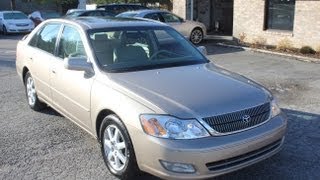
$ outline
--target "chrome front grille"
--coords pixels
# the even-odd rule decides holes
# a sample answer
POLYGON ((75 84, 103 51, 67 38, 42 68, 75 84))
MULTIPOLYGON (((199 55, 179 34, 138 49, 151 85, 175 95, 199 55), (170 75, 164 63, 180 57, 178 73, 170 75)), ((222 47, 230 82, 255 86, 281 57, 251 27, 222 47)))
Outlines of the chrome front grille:
POLYGON ((270 113, 270 103, 266 103, 261 105, 247 109, 235 112, 219 115, 211 117, 203 118, 203 119, 211 128, 220 133, 229 133, 237 131, 242 130, 255 126, 264 122, 269 119, 270 113))
POLYGON ((16 24, 16 26, 20 27, 24 27, 30 25, 28 24, 16 24))

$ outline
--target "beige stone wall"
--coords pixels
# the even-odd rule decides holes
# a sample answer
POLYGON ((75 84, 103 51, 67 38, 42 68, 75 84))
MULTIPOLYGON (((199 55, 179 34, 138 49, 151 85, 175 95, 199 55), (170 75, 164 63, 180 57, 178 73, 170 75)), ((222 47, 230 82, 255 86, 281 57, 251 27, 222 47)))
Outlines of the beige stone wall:
POLYGON ((306 0, 302 1, 296 0, 295 12, 294 29, 292 32, 272 30, 263 30, 264 21, 265 0, 234 0, 234 15, 233 36, 239 39, 241 34, 245 34, 245 41, 252 42, 258 40, 265 40, 267 44, 272 45, 277 45, 279 41, 280 41, 286 38, 291 42, 294 47, 300 48, 301 46, 308 45, 316 48, 320 46, 320 1, 306 0))
POLYGON ((186 0, 173 0, 173 13, 174 13, 181 17, 185 19, 186 17, 186 0))

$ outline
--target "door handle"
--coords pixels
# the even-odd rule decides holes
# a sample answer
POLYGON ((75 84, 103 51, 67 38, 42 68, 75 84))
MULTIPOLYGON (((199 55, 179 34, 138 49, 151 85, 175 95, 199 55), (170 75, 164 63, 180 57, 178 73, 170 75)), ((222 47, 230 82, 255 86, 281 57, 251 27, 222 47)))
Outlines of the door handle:
POLYGON ((56 74, 56 69, 57 68, 53 67, 52 66, 51 71, 53 74, 56 74))

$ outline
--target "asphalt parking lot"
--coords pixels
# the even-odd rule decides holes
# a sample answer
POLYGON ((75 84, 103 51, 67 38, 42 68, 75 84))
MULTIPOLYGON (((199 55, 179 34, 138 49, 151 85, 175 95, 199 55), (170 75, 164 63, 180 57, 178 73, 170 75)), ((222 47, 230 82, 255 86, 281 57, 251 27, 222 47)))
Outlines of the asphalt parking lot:
MULTIPOLYGON (((26 100, 23 86, 16 73, 15 66, 15 47, 17 42, 22 36, 12 35, 4 37, 0 35, 0 169, 0 179, 115 179, 107 170, 103 162, 100 151, 100 145, 84 131, 54 111, 49 108, 40 113, 29 109, 26 100)), ((250 167, 216 178, 217 179, 281 179, 287 180, 298 179, 319 179, 320 175, 320 77, 320 64, 310 63, 274 56, 244 51, 238 49, 218 47, 211 43, 206 43, 209 53, 208 58, 218 65, 246 76, 262 84, 271 90, 279 101, 280 105, 288 116, 288 131, 283 149, 280 153, 271 158, 250 167)), ((149 175, 144 175, 141 179, 158 179, 149 175)))

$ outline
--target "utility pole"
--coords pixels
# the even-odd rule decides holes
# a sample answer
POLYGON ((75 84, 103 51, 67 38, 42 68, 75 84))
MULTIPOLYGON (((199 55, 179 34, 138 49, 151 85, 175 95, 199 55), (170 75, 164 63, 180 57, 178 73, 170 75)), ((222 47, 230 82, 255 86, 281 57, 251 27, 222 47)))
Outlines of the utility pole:
POLYGON ((78 0, 78 9, 86 9, 86 0, 78 0))
POLYGON ((10 1, 11 9, 12 10, 16 10, 16 0, 12 0, 10 1))

